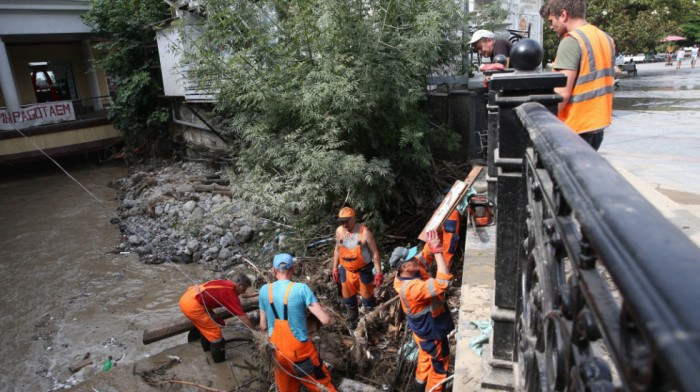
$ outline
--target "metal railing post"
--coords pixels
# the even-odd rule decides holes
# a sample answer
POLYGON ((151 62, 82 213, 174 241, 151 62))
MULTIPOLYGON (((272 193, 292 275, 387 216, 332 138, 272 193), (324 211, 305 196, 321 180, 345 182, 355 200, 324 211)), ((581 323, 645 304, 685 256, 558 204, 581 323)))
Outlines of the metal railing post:
POLYGON ((488 189, 497 206, 496 230, 495 293, 492 305, 493 335, 489 349, 484 350, 482 384, 484 388, 513 389, 513 362, 517 360, 515 323, 520 294, 518 267, 525 255, 522 243, 525 237, 527 197, 523 175, 523 161, 525 150, 530 144, 527 132, 516 115, 515 108, 524 102, 540 102, 554 113, 562 97, 554 92, 554 88, 564 86, 567 78, 562 74, 554 72, 541 73, 533 71, 517 70, 514 72, 493 75, 489 83, 488 117, 489 133, 488 175, 496 177, 495 187, 488 189))

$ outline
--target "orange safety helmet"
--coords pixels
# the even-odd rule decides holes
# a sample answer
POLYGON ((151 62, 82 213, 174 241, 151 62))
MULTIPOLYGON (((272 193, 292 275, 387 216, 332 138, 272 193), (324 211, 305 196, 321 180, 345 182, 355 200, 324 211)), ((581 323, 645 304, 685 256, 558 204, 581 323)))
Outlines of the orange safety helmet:
POLYGON ((356 216, 355 212, 352 208, 348 207, 344 207, 339 211, 338 218, 341 221, 346 221, 356 216))

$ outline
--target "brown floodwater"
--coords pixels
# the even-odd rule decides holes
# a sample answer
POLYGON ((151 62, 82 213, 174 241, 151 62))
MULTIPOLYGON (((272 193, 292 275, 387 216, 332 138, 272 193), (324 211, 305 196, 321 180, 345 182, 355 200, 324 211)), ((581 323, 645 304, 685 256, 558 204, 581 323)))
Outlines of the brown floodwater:
POLYGON ((97 202, 83 189, 53 165, 45 164, 1 169, 0 174, 0 274, 5 280, 0 289, 0 330, 2 334, 0 350, 0 391, 50 391, 62 389, 102 371, 102 367, 111 355, 116 366, 124 366, 183 341, 183 335, 146 346, 141 343, 142 330, 164 321, 171 321, 180 316, 176 301, 191 283, 190 279, 200 280, 202 272, 194 266, 150 265, 141 264, 136 255, 111 252, 119 239, 119 226, 110 223, 118 204, 116 192, 107 186, 110 180, 127 174, 127 168, 121 163, 95 164, 78 161, 65 162, 65 169, 105 205, 97 202), (74 374, 69 371, 69 367, 82 361, 85 356, 94 363, 74 374))

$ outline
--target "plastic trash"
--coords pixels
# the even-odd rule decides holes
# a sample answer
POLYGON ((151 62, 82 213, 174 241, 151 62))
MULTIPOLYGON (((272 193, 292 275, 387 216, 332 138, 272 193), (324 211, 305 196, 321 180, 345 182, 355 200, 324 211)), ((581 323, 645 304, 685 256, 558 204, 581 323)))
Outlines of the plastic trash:
POLYGON ((474 353, 475 353, 480 357, 482 353, 482 349, 484 344, 488 343, 491 334, 493 330, 492 325, 492 321, 471 321, 470 323, 480 330, 481 334, 478 336, 470 339, 470 347, 474 353))
POLYGON ((109 356, 107 361, 104 364, 102 370, 105 371, 109 371, 112 367, 113 363, 112 362, 112 358, 113 357, 109 356))
POLYGON ((412 362, 416 361, 418 356, 419 351, 414 339, 411 339, 399 350, 399 354, 405 353, 404 357, 406 361, 412 362))

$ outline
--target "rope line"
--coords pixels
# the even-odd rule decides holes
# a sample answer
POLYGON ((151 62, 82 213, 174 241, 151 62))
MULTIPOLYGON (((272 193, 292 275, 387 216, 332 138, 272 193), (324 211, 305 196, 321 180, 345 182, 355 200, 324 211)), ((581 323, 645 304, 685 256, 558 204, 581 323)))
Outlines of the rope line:
POLYGON ((432 392, 439 386, 454 378, 454 374, 448 377, 447 377, 437 384, 431 388, 428 392, 432 392))
MULTIPOLYGON (((40 152, 53 163, 62 171, 72 180, 77 184, 95 200, 103 207, 113 213, 112 209, 107 206, 96 196, 91 192, 76 179, 63 168, 56 160, 49 155, 42 149, 29 137, 25 134, 15 125, 13 125, 14 130, 25 138, 40 152)), ((120 222, 122 220, 119 218, 120 222)))
MULTIPOLYGON (((277 358, 273 356, 275 363, 277 363, 279 369, 288 375, 299 380, 302 383, 306 382, 311 384, 315 384, 319 387, 321 391, 328 391, 328 389, 322 384, 312 379, 311 380, 304 378, 298 377, 297 375, 289 373, 281 364, 277 359, 277 358)), ((286 356, 280 352, 280 353, 285 359, 289 360, 292 365, 297 368, 307 376, 312 376, 307 373, 292 361, 286 356)), ((269 343, 275 350, 279 351, 273 344, 269 343)))

